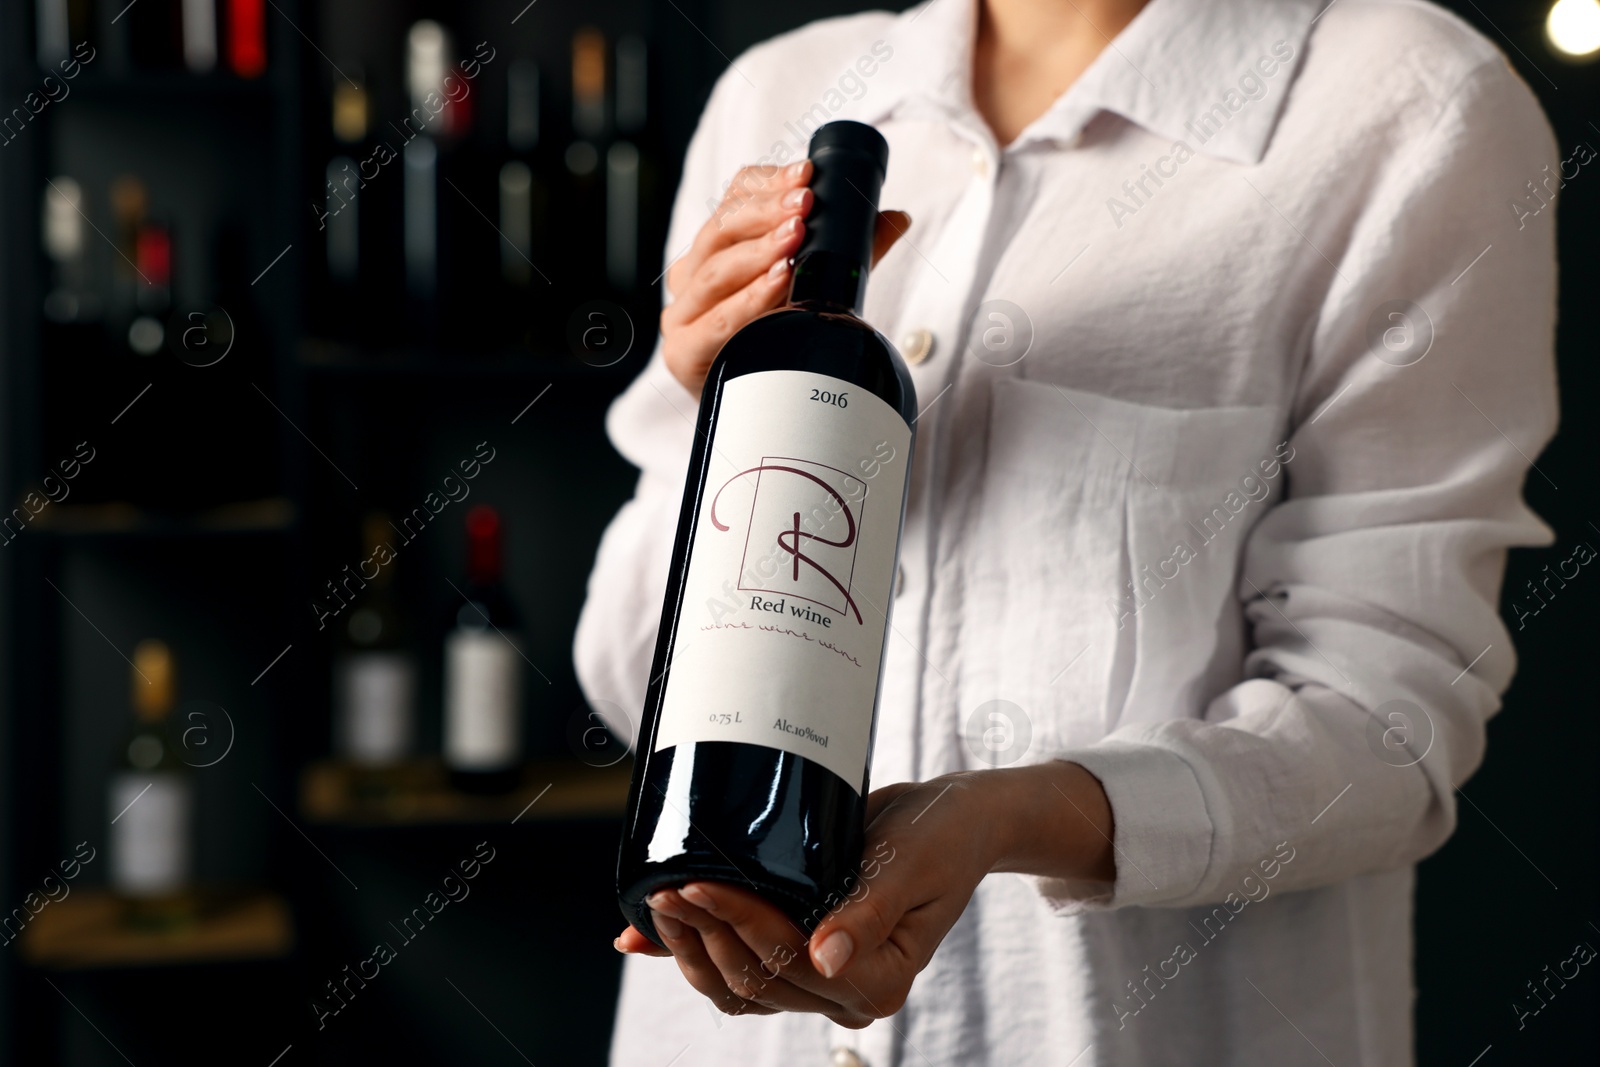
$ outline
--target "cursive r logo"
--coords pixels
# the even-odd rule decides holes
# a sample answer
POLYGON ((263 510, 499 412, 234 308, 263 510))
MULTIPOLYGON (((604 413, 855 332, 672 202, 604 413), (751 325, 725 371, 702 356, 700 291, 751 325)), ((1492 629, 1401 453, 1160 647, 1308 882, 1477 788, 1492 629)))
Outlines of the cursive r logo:
POLYGON ((847 525, 844 537, 838 541, 801 529, 801 511, 786 508, 792 518, 789 525, 780 528, 774 536, 778 548, 793 559, 791 580, 797 584, 802 580, 801 564, 805 563, 843 595, 845 605, 852 611, 858 624, 863 622, 861 614, 847 586, 821 563, 803 550, 804 542, 812 542, 840 549, 848 548, 855 544, 858 531, 855 514, 845 497, 818 475, 795 466, 778 463, 765 463, 739 472, 727 480, 712 499, 710 510, 711 523, 720 531, 727 532, 732 528, 718 518, 717 503, 729 486, 747 475, 772 472, 797 476, 820 487, 834 502, 847 525))

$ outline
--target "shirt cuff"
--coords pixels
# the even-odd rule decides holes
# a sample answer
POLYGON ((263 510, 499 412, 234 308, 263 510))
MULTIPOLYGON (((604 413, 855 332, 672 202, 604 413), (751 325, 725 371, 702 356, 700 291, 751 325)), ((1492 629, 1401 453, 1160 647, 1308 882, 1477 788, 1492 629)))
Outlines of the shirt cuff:
POLYGON ((666 366, 659 346, 639 375, 615 400, 608 411, 606 422, 609 437, 619 453, 637 468, 681 476, 693 443, 700 399, 682 385, 666 366))
POLYGON ((1112 809, 1116 877, 1113 883, 1030 876, 1052 912, 1063 915, 1137 905, 1156 905, 1185 898, 1199 886, 1209 865, 1214 830, 1196 774, 1181 757, 1161 747, 1122 740, 1106 740, 1087 748, 1058 754, 1056 758, 1083 766, 1100 781, 1112 809))

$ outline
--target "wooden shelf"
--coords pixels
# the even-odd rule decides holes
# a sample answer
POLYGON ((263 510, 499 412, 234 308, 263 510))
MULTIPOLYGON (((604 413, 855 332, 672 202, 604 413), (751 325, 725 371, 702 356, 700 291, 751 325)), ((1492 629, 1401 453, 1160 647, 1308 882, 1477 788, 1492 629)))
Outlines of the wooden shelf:
POLYGON ((261 535, 282 533, 292 528, 296 512, 292 501, 278 496, 256 500, 239 502, 187 515, 152 511, 127 503, 48 505, 33 523, 38 529, 62 536, 85 537, 186 537, 220 535, 261 535))
POLYGON ((597 768, 574 761, 529 765, 520 786, 505 795, 485 796, 462 793, 450 787, 447 770, 437 761, 421 761, 377 772, 334 761, 312 763, 302 775, 299 797, 300 812, 314 823, 350 826, 384 826, 604 819, 619 818, 624 814, 631 772, 631 760, 625 759, 613 767, 597 768))
MULTIPOLYGON (((234 101, 262 106, 271 105, 286 90, 283 76, 275 77, 270 74, 249 80, 221 70, 200 74, 180 70, 139 70, 120 75, 97 73, 91 68, 82 71, 78 78, 68 83, 72 94, 100 102, 142 104, 158 101, 200 102, 213 104, 223 101, 234 101)), ((60 76, 58 71, 42 68, 14 80, 13 92, 38 91, 38 80, 48 74, 60 76)))
POLYGON ((129 926, 125 920, 127 903, 106 890, 84 888, 57 902, 51 902, 30 921, 18 943, 22 958, 33 965, 58 970, 73 970, 266 960, 286 957, 293 943, 292 921, 286 903, 276 895, 262 891, 205 891, 196 895, 193 919, 167 930, 145 930, 129 926))

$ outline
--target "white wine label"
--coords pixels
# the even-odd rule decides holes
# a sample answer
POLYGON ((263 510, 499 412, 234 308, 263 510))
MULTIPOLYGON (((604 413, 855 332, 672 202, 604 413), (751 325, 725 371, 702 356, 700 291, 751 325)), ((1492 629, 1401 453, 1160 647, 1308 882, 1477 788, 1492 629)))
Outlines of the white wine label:
POLYGON ((522 692, 521 656, 511 642, 515 637, 492 630, 455 630, 447 640, 445 694, 446 707, 444 757, 449 766, 463 770, 501 770, 520 761, 522 692))
POLYGON ((726 383, 711 445, 709 474, 700 504, 655 749, 702 741, 735 741, 783 750, 819 762, 859 791, 864 782, 890 600, 912 431, 884 400, 851 383, 815 373, 784 370, 741 375, 726 383))
POLYGON ((193 806, 192 783, 175 773, 142 773, 128 771, 112 776, 108 800, 110 827, 110 880, 112 889, 127 896, 153 896, 175 892, 191 882, 193 806))
POLYGON ((338 710, 336 750, 353 762, 372 765, 394 763, 410 755, 413 743, 416 678, 414 665, 409 657, 400 651, 351 653, 338 664, 335 675, 335 706, 338 710))

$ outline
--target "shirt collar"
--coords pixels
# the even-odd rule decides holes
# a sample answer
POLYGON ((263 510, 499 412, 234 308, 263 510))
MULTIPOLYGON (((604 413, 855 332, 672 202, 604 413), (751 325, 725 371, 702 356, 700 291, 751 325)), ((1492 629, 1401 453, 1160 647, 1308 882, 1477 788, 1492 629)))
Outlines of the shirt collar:
MULTIPOLYGON (((1110 111, 1154 133, 1185 142, 1193 151, 1246 164, 1260 162, 1275 127, 1322 0, 1151 0, 1108 45, 1078 80, 1007 148, 1014 151, 1036 142, 1071 142, 1100 111, 1110 111)), ((867 123, 894 117, 969 121, 984 129, 973 108, 970 87, 971 56, 979 0, 927 0, 897 17, 884 39, 895 53, 855 111, 867 123)))

